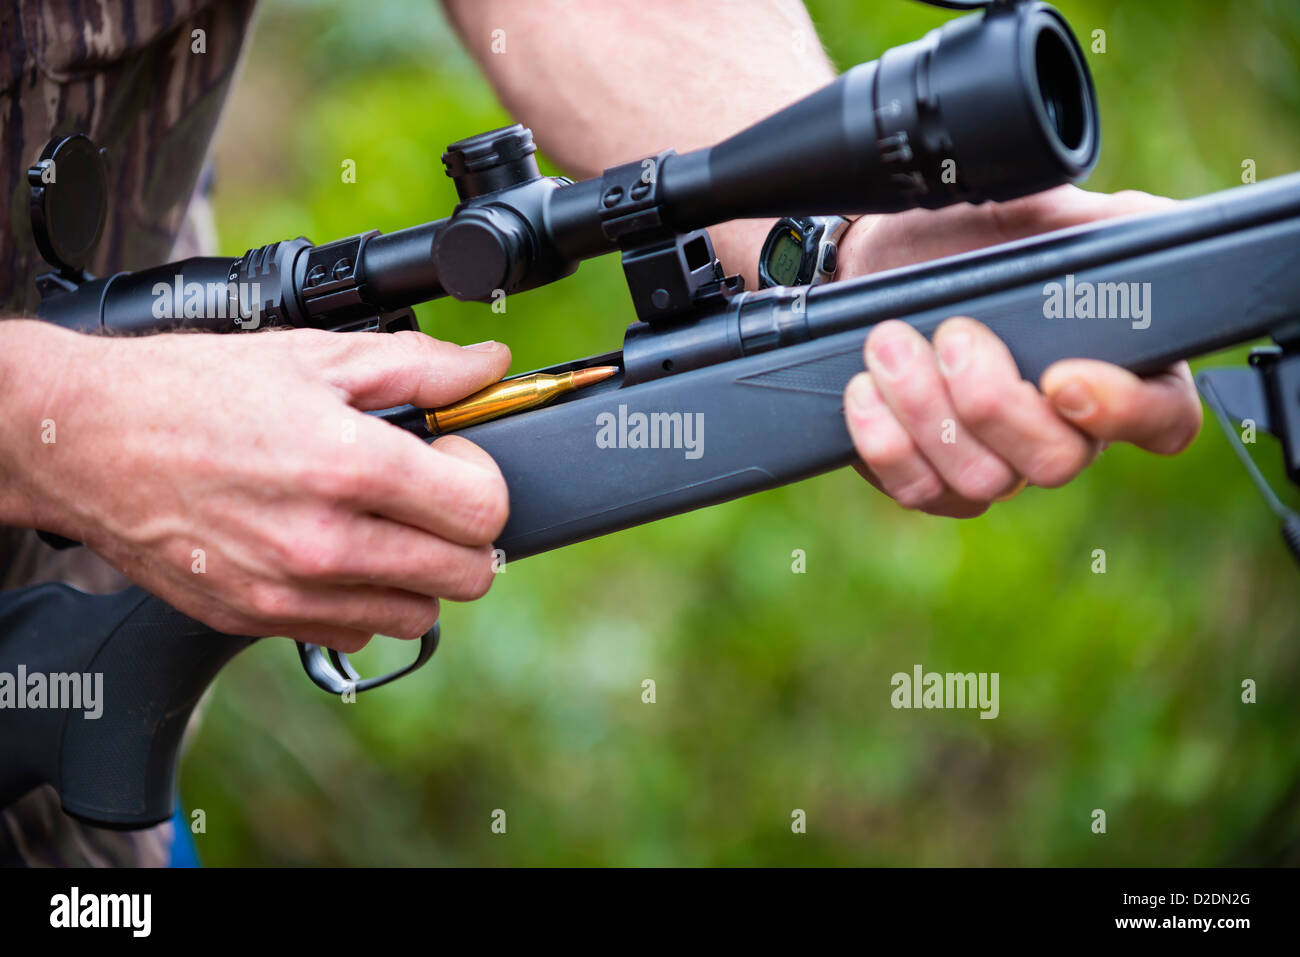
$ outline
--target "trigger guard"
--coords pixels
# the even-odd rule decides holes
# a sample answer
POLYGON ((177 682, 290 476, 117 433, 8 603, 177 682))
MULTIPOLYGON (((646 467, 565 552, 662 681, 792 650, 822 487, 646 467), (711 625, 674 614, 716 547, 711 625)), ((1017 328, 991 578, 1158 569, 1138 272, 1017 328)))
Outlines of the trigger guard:
POLYGON ((332 695, 340 695, 350 692, 357 693, 375 688, 391 682, 412 672, 425 664, 437 649, 440 636, 440 625, 436 623, 419 640, 419 651, 414 661, 406 667, 375 678, 362 678, 351 664, 346 654, 333 649, 326 649, 316 645, 298 642, 297 646, 301 663, 309 678, 321 689, 332 695))

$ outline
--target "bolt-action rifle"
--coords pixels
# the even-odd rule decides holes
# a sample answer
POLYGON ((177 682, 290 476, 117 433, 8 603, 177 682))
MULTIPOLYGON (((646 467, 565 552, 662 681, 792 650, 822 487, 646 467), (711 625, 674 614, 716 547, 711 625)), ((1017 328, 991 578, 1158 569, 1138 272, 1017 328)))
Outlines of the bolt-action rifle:
MULTIPOLYGON (((182 328, 233 334, 284 326, 342 330, 415 328, 410 306, 441 297, 487 302, 569 276, 585 258, 620 253, 635 316, 620 349, 536 372, 592 383, 537 407, 473 424, 460 433, 492 454, 510 487, 511 515, 497 546, 512 560, 799 480, 847 464, 855 457, 841 409, 844 386, 863 366, 863 341, 874 322, 900 317, 927 335, 954 313, 978 317, 1005 341, 1027 380, 1061 357, 1093 357, 1145 374, 1233 345, 1271 336, 1246 368, 1205 372, 1199 385, 1221 420, 1251 420, 1280 439, 1289 478, 1300 475, 1300 173, 1186 202, 1171 211, 1077 228, 839 283, 749 291, 718 264, 706 227, 737 218, 873 213, 1012 199, 1086 177, 1101 144, 1097 103, 1082 51, 1063 16, 1044 3, 994 0, 981 10, 850 70, 814 94, 710 148, 680 155, 668 150, 580 182, 539 174, 530 131, 515 125, 452 143, 442 157, 460 199, 450 217, 388 234, 372 231, 321 245, 299 238, 254 249, 237 259, 201 258, 95 279, 84 271, 102 224, 107 189, 103 154, 83 135, 53 141, 31 173, 33 232, 51 271, 39 277, 41 319, 90 333, 144 334, 182 328), (672 432, 688 416, 702 416, 708 430, 707 455, 689 455, 673 440, 619 453, 600 447, 599 429, 634 421, 672 432), (158 289, 169 290, 179 276, 218 290, 217 307, 187 318, 158 318, 158 289), (1046 300, 1089 288, 1094 307, 1055 313, 1046 300), (1126 313, 1136 288, 1145 289, 1142 321, 1126 313)), ((138 588, 100 597, 50 583, 0 595, 0 673, 103 673, 104 714, 98 721, 48 709, 0 711, 0 807, 45 781, 57 787, 65 810, 96 825, 144 827, 170 816, 180 736, 196 702, 224 664, 256 638, 217 634, 138 588)), ((299 646, 308 675, 331 694, 377 687, 424 663, 437 647, 437 628, 423 637, 417 661, 401 672, 364 680, 342 654, 299 646)), ((442 418, 405 406, 376 414, 427 439, 442 418)), ((1300 519, 1268 491, 1290 549, 1300 557, 1300 519)))

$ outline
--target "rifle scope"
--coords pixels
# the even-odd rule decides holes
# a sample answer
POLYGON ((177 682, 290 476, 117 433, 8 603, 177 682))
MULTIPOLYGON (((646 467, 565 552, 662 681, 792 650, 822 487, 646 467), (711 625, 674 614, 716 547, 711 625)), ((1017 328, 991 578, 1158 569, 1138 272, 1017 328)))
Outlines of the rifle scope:
POLYGON ((1052 8, 1036 3, 1022 9, 995 8, 987 14, 960 18, 912 43, 887 51, 879 60, 854 67, 821 90, 715 146, 669 159, 663 171, 665 199, 676 227, 687 229, 735 218, 898 211, 919 206, 933 209, 960 201, 1004 200, 1082 178, 1094 166, 1099 148, 1094 91, 1080 50, 1064 19, 1052 8))
POLYGON ((64 264, 39 311, 41 318, 88 331, 150 332, 185 327, 224 332, 272 324, 336 329, 445 295, 479 301, 543 285, 572 273, 581 260, 620 248, 640 318, 685 318, 719 278, 707 234, 690 232, 729 219, 879 212, 1010 199, 1083 178, 1096 162, 1100 140, 1094 87, 1081 50, 1064 17, 1045 3, 996 0, 984 10, 952 21, 917 41, 888 51, 879 60, 854 67, 817 92, 712 147, 678 155, 670 150, 578 183, 539 174, 530 131, 517 125, 455 142, 442 157, 461 199, 451 217, 385 235, 375 231, 315 247, 305 237, 252 250, 239 259, 195 259, 93 281, 64 264), (199 315, 158 315, 154 290, 172 286, 182 273, 186 281, 223 286, 229 299, 199 315), (677 257, 683 282, 664 281, 662 263, 646 264, 637 280, 638 256, 667 247, 677 257))

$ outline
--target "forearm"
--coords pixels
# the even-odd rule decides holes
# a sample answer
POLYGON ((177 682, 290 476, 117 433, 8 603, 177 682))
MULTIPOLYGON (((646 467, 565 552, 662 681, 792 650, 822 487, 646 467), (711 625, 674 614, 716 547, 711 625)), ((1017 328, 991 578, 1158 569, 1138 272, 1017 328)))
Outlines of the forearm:
MULTIPOLYGON (((657 0, 653 3, 607 0, 562 3, 507 0, 444 0, 454 25, 513 115, 533 129, 542 148, 574 177, 596 176, 605 168, 672 148, 682 152, 710 145, 821 87, 835 76, 804 7, 796 0, 717 0, 657 0)), ((743 272, 753 285, 758 251, 770 221, 740 221, 709 230, 728 272, 743 272)))

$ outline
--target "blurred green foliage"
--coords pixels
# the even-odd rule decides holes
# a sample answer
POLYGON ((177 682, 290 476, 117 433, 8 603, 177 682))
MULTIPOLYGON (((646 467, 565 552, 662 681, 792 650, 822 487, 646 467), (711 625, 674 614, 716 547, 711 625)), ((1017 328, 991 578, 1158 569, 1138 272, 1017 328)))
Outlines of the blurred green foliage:
MULTIPOLYGON (((1034 490, 969 522, 906 514, 847 471, 512 565, 482 603, 444 606, 444 646, 424 672, 344 706, 304 680, 288 641, 250 651, 223 674, 183 768, 183 800, 207 811, 198 851, 207 864, 1086 864, 1190 865, 1300 861, 1300 650, 1295 619, 1296 580, 1274 526, 1221 436, 1210 426, 1187 454, 1170 461, 1116 446, 1067 490, 1034 490), (889 706, 890 676, 920 663, 928 670, 1000 672, 1001 716, 984 722, 971 711, 896 711, 889 706), (1240 703, 1244 678, 1258 681, 1258 704, 1240 703), (807 835, 790 833, 794 808, 807 811, 807 835), (1092 809, 1107 811, 1107 834, 1090 832, 1092 809), (644 678, 657 681, 657 704, 640 703, 644 678), (491 833, 491 813, 507 811, 507 835, 491 833), (1107 551, 1107 574, 1090 573, 1096 548, 1107 551), (791 573, 793 550, 807 552, 807 574, 791 573)), ((267 2, 218 143, 217 216, 226 253, 301 234, 323 241, 375 227, 390 230, 446 215, 455 198, 438 160, 445 143, 508 120, 432 3, 267 2), (341 183, 342 160, 356 160, 357 183, 341 183)), ((1243 158, 1255 159, 1260 179, 1300 169, 1300 6, 1289 0, 1060 0, 1080 36, 1106 31, 1106 53, 1090 55, 1104 115, 1104 153, 1092 189, 1138 188, 1183 197, 1239 184, 1243 158)), ((586 263, 576 278, 510 300, 507 315, 448 301, 420 309, 426 329, 452 341, 507 340, 519 370, 617 347, 630 312, 616 260, 586 263)), ((837 66, 846 67, 916 37, 948 16, 912 3, 811 0, 810 8, 837 66)), ((381 641, 361 659, 371 669, 398 662, 407 649, 381 641)))

